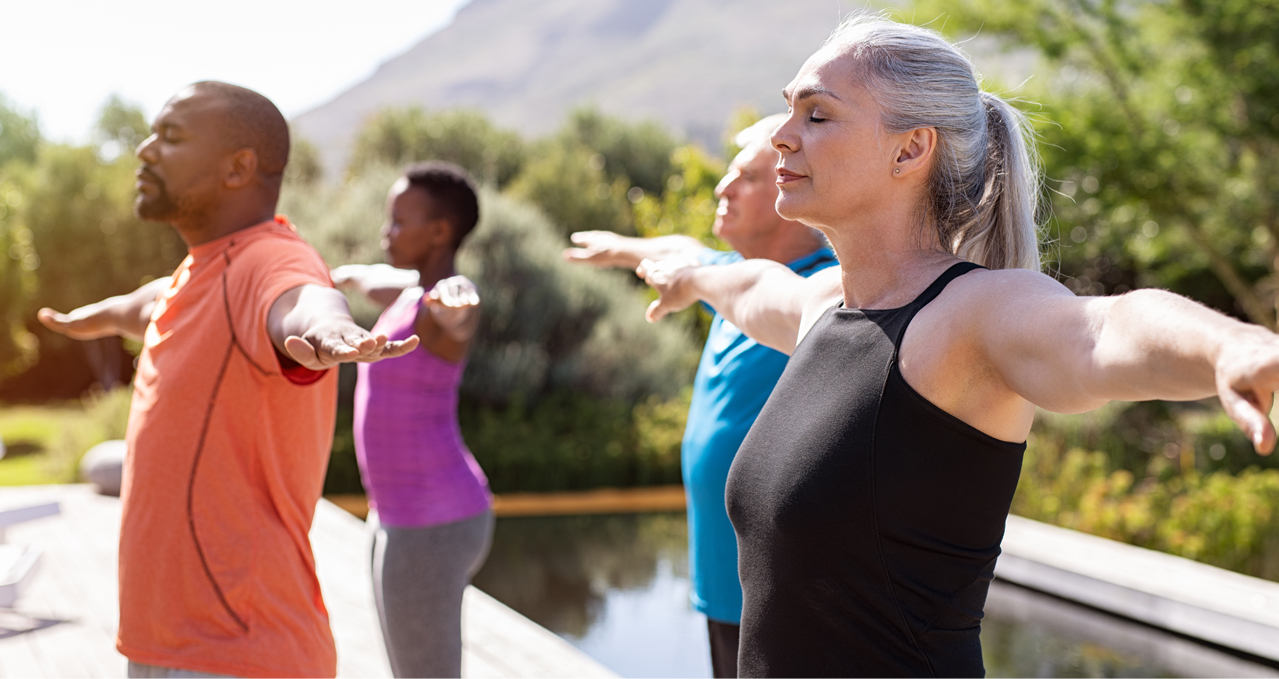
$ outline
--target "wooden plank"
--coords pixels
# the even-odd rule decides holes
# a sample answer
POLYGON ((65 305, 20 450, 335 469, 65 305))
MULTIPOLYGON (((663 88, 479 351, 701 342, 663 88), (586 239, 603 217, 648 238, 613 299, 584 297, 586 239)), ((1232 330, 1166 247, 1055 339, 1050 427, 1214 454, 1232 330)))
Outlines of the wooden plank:
MULTIPOLYGON (((575 492, 551 493, 515 493, 495 495, 493 509, 498 518, 510 517, 685 511, 686 498, 683 486, 655 486, 628 489, 606 488, 575 492)), ((329 501, 361 519, 366 519, 369 510, 366 496, 360 494, 326 495, 329 501)))
MULTIPOLYGON (((32 486, 0 489, 0 509, 42 502, 60 502, 63 514, 12 526, 7 537, 15 544, 38 544, 45 550, 41 569, 18 602, 15 614, 56 623, 0 639, 0 677, 124 677, 128 661, 113 649, 118 620, 117 563, 120 506, 117 498, 98 496, 85 486, 32 486)), ((390 677, 390 672, 373 601, 370 566, 370 537, 365 524, 327 501, 319 503, 311 535, 318 573, 338 649, 339 677, 390 677)), ((500 677, 613 676, 607 670, 559 638, 472 588, 464 600, 464 667, 468 676, 500 677)), ((12 629, 21 621, 8 620, 12 629)), ((0 629, 7 620, 0 615, 0 629)))
POLYGON ((1279 662, 1279 583, 1254 578, 1186 559, 1010 515, 995 573, 999 578, 1161 628, 1279 662))

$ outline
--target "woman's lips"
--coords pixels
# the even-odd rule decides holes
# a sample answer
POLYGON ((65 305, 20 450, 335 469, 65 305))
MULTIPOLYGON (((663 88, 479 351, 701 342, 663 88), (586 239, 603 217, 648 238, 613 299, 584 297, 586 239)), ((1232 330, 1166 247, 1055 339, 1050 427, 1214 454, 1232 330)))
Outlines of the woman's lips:
POLYGON ((780 186, 792 183, 806 178, 806 176, 792 171, 782 167, 777 167, 776 170, 777 175, 776 184, 780 186))

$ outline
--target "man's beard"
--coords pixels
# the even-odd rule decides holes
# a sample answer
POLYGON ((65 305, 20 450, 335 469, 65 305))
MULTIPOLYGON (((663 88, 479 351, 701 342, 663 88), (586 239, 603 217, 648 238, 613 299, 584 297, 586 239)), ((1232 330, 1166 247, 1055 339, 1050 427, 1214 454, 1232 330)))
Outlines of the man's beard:
POLYGON ((149 197, 141 192, 136 199, 134 208, 135 214, 138 218, 146 221, 171 222, 182 213, 178 203, 169 193, 162 179, 147 172, 147 177, 156 186, 157 194, 153 197, 149 197))

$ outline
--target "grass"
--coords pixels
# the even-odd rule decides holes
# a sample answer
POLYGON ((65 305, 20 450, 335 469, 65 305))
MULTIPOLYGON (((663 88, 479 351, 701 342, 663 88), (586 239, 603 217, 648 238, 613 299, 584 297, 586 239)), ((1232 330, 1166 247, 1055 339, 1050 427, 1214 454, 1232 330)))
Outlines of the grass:
POLYGON ((0 460, 0 486, 26 485, 76 482, 79 460, 88 449, 100 442, 124 437, 131 391, 123 387, 108 393, 90 394, 80 401, 47 405, 6 407, 0 410, 0 440, 5 444, 6 456, 0 460))

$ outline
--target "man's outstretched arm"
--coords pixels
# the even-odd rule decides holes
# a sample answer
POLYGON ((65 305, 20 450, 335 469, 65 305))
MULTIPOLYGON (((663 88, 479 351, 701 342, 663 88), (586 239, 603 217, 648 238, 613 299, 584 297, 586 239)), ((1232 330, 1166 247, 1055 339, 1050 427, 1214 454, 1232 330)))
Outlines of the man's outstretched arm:
POLYGON ((419 339, 416 334, 402 341, 389 341, 384 334, 374 335, 357 325, 351 317, 345 297, 336 289, 314 284, 306 284, 287 290, 273 303, 268 318, 268 332, 277 352, 310 370, 323 370, 345 362, 373 362, 406 354, 418 347, 419 339))
POLYGON ((634 269, 645 259, 656 261, 677 259, 695 260, 698 254, 707 248, 701 242, 691 237, 679 235, 663 236, 652 238, 638 238, 622 236, 608 231, 585 231, 571 234, 570 239, 577 247, 564 250, 563 255, 567 261, 601 267, 619 267, 634 269))
POLYGON ((88 340, 112 336, 119 336, 138 341, 142 340, 159 295, 170 283, 170 277, 164 277, 145 284, 133 292, 109 298, 96 303, 84 306, 64 314, 48 308, 40 309, 37 316, 41 323, 52 330, 77 340, 88 340))

